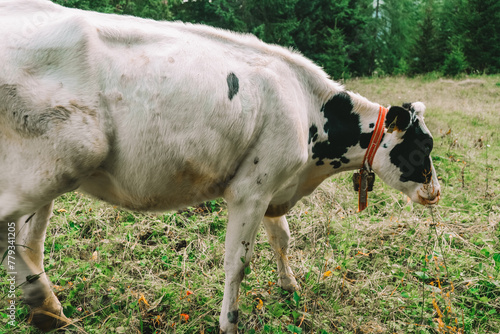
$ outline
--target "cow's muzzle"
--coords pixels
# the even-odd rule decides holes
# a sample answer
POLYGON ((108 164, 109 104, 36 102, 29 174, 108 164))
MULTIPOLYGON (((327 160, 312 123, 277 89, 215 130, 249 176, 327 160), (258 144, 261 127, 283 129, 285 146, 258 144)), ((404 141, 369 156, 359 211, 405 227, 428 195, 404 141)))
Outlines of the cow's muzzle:
POLYGON ((420 194, 418 194, 418 196, 420 204, 425 205, 434 205, 438 203, 440 198, 440 190, 436 190, 438 191, 436 193, 426 194, 428 196, 423 196, 420 194))

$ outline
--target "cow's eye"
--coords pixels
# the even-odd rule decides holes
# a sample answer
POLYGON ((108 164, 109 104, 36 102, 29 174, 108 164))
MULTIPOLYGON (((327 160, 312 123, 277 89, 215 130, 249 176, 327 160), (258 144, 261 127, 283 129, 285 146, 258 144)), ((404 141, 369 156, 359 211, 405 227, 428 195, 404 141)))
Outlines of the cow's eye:
POLYGON ((427 155, 430 154, 433 148, 433 143, 431 142, 424 144, 424 148, 425 152, 423 152, 427 155))

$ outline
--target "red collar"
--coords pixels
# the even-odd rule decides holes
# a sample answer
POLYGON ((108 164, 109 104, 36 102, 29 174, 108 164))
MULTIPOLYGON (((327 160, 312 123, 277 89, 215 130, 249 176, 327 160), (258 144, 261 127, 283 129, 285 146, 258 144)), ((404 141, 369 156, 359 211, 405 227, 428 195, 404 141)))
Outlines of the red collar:
POLYGON ((359 196, 358 205, 358 212, 360 212, 367 207, 368 199, 368 189, 372 186, 374 179, 374 175, 371 168, 374 158, 379 147, 384 133, 384 125, 386 116, 388 109, 384 107, 380 106, 379 111, 378 118, 373 132, 359 172, 359 176, 358 191, 359 196), (372 178, 370 181, 371 185, 369 188, 369 183, 368 178, 372 178))

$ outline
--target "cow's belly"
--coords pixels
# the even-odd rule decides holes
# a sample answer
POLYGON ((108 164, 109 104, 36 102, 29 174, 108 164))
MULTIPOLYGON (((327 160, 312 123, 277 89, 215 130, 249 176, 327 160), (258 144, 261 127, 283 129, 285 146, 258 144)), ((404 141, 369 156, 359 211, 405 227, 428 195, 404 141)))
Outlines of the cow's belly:
POLYGON ((143 177, 139 176, 135 179, 123 179, 100 169, 95 172, 81 184, 79 189, 109 203, 132 210, 145 211, 161 211, 177 209, 215 198, 221 197, 230 179, 222 177, 218 179, 211 175, 202 175, 198 173, 193 173, 189 170, 179 171, 173 174, 169 171, 159 174, 154 177, 143 177))

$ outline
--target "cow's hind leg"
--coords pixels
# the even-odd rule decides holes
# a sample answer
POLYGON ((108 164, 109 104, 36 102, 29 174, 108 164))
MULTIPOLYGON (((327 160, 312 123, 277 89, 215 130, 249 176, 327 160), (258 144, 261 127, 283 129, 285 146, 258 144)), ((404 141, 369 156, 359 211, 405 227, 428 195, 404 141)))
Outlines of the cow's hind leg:
POLYGON ((279 275, 278 285, 285 290, 292 292, 297 290, 298 286, 293 273, 289 265, 287 256, 290 234, 288 223, 284 215, 276 218, 264 217, 263 223, 267 233, 270 244, 276 254, 277 260, 278 275, 279 275))
POLYGON ((43 331, 48 331, 62 326, 70 322, 63 314, 61 304, 53 292, 48 278, 44 271, 43 263, 44 245, 46 231, 48 223, 52 211, 53 201, 36 211, 34 215, 23 216, 21 219, 17 220, 16 245, 16 253, 14 257, 16 284, 22 288, 24 302, 30 306, 31 310, 31 322, 43 331))

